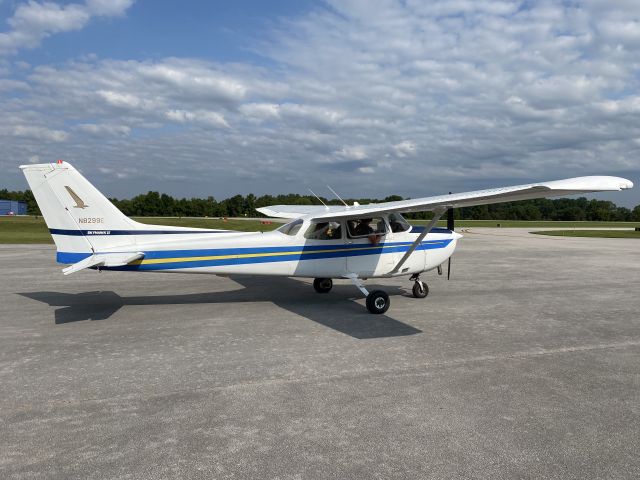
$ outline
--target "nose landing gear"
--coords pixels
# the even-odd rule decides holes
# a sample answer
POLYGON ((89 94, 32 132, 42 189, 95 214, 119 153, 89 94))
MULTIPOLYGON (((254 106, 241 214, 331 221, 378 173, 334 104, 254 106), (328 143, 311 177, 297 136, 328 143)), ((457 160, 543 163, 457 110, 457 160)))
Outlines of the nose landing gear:
POLYGON ((416 298, 425 298, 429 292, 429 288, 427 284, 421 281, 418 274, 415 274, 410 277, 410 281, 414 281, 414 285, 412 289, 413 296, 416 298))

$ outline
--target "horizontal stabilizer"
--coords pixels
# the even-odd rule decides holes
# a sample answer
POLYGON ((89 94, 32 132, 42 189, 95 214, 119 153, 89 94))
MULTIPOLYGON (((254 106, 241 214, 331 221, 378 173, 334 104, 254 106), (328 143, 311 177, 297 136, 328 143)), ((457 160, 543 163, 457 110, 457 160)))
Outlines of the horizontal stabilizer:
POLYGON ((138 260, 144 257, 144 253, 140 252, 126 252, 122 253, 103 253, 95 254, 62 270, 64 275, 68 275, 87 268, 103 266, 108 267, 115 267, 124 266, 136 260, 138 260))

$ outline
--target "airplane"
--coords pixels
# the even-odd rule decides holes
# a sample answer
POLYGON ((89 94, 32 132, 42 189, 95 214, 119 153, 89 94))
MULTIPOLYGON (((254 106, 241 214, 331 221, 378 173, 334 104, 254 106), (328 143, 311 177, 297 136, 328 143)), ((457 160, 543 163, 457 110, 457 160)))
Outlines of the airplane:
POLYGON ((230 275, 263 275, 312 278, 316 292, 326 294, 332 289, 334 279, 349 279, 366 297, 366 307, 372 314, 384 314, 390 306, 389 294, 382 290, 368 291, 363 282, 368 279, 407 276, 414 282, 412 291, 415 298, 425 298, 429 287, 419 276, 435 269, 442 275, 442 265, 450 259, 462 235, 454 231, 453 208, 582 193, 625 190, 634 187, 629 179, 607 176, 589 176, 407 200, 359 205, 276 205, 256 209, 263 214, 291 221, 271 232, 247 232, 141 224, 125 216, 69 163, 59 160, 54 163, 20 165, 56 245, 58 263, 69 265, 61 271, 67 276, 85 269, 105 271, 160 272, 230 275), (432 211, 434 216, 425 227, 411 226, 401 213, 432 211), (437 222, 447 211, 447 228, 436 227, 437 222))

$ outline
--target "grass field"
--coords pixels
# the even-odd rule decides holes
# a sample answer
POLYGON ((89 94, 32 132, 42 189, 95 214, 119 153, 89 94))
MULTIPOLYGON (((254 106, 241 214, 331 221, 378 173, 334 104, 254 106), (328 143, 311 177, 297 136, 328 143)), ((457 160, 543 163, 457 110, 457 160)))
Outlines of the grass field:
MULTIPOLYGON (((42 216, 38 218, 30 217, 0 217, 0 243, 9 244, 23 243, 40 244, 54 243, 42 216)), ((279 227, 281 223, 264 224, 255 220, 231 220, 225 221, 220 219, 206 218, 169 218, 141 217, 135 219, 141 223, 198 228, 220 229, 246 231, 269 231, 279 227)))
MULTIPOLYGON (((496 227, 499 225, 503 228, 629 228, 640 227, 640 222, 600 222, 578 221, 526 221, 504 220, 456 220, 455 223, 456 228, 485 227, 496 227)), ((423 225, 428 224, 429 220, 410 220, 410 224, 423 225)), ((446 226, 446 221, 439 221, 437 226, 446 226)))
POLYGON ((532 233, 542 235, 556 236, 579 237, 608 238, 633 238, 640 239, 640 231, 628 230, 556 230, 552 231, 542 231, 530 232, 532 233))
MULTIPOLYGON (((23 243, 44 244, 53 242, 42 217, 0 217, 0 243, 10 244, 23 243)), ((223 229, 245 231, 269 231, 279 227, 281 223, 264 224, 256 220, 223 220, 215 218, 176 218, 154 217, 136 217, 140 223, 200 228, 223 229)), ((458 220, 455 228, 470 227, 495 227, 499 224, 506 228, 628 228, 639 226, 637 222, 633 223, 617 222, 547 222, 510 221, 482 220, 478 221, 458 220)), ((628 231, 587 231, 594 234, 582 234, 586 231, 574 231, 537 232, 550 235, 560 235, 565 232, 566 236, 598 236, 636 238, 640 232, 628 231)), ((426 225, 427 221, 414 220, 410 222, 417 225, 426 225)), ((447 223, 443 221, 437 224, 444 227, 447 223)))

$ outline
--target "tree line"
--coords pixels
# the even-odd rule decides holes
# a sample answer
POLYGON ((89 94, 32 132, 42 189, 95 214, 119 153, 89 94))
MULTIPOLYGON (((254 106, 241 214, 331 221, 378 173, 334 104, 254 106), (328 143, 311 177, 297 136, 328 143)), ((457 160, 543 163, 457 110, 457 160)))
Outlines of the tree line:
MULTIPOLYGON (((255 209, 260 207, 278 204, 303 205, 317 205, 321 203, 311 195, 288 194, 255 196, 254 194, 238 195, 219 201, 211 196, 204 198, 175 198, 169 195, 153 191, 127 199, 110 198, 111 202, 127 216, 217 217, 263 217, 255 209)), ((575 199, 538 199, 455 209, 455 218, 467 220, 535 220, 582 221, 640 221, 640 204, 632 209, 617 206, 611 201, 588 199, 582 197, 575 199)), ((41 215, 31 191, 11 191, 0 189, 0 199, 23 201, 27 203, 28 215, 41 215)), ((369 203, 402 200, 401 196, 393 195, 382 199, 346 199, 347 203, 351 204, 355 201, 363 205, 369 203)), ((424 219, 433 216, 430 212, 406 214, 409 219, 424 219)), ((339 200, 320 197, 325 204, 341 205, 339 200)))

